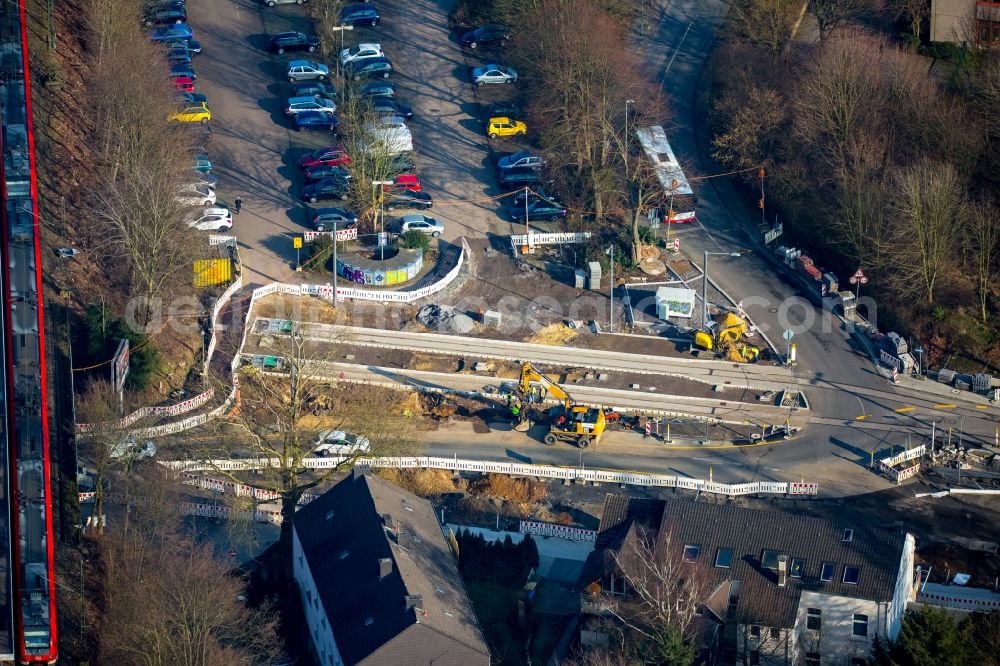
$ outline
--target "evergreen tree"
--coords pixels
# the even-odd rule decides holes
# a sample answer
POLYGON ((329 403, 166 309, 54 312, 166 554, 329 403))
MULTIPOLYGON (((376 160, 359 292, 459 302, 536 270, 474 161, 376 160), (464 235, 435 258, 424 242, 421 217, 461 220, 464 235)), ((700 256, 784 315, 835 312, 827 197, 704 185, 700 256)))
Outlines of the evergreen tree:
POLYGON ((907 610, 903 619, 900 634, 895 642, 875 640, 874 656, 877 666, 965 666, 970 663, 968 651, 970 642, 971 625, 966 622, 960 625, 945 611, 925 604, 918 610, 907 610))

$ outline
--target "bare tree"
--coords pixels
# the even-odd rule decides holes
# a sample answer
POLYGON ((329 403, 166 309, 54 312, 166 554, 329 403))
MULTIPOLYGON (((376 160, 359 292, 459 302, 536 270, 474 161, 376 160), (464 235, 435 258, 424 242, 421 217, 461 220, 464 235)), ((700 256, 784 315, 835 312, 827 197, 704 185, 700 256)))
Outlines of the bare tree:
POLYGON ((940 276, 949 262, 965 218, 964 186, 953 166, 924 158, 914 165, 901 171, 897 178, 897 193, 895 206, 899 216, 897 247, 900 252, 897 260, 894 256, 895 274, 910 289, 918 289, 929 305, 933 303, 940 276))
POLYGON ((1000 211, 995 200, 982 200, 970 205, 967 232, 972 268, 976 279, 981 318, 984 323, 988 320, 988 305, 989 297, 995 278, 994 271, 1000 250, 1000 211))
POLYGON ((713 138, 714 156, 723 164, 731 168, 740 169, 769 164, 774 158, 773 153, 779 132, 788 119, 788 108, 778 92, 767 86, 750 85, 744 96, 730 99, 726 109, 717 104, 717 110, 723 113, 727 120, 727 129, 713 138))
POLYGON ((845 248, 850 259, 876 269, 882 267, 882 253, 887 249, 891 230, 888 217, 888 205, 889 189, 884 172, 887 147, 885 137, 872 136, 865 132, 846 146, 844 162, 834 171, 837 193, 838 210, 829 217, 829 224, 835 232, 836 241, 845 248))
POLYGON ((905 16, 909 24, 909 30, 911 34, 918 38, 920 37, 923 23, 929 18, 931 4, 930 0, 893 0, 892 4, 898 13, 905 16))
POLYGON ((836 26, 846 22, 858 16, 871 6, 871 0, 812 0, 812 9, 817 21, 821 40, 825 39, 836 26))
POLYGON ((732 8, 735 24, 742 37, 752 44, 763 47, 775 55, 780 53, 789 37, 791 26, 794 20, 794 11, 801 5, 793 0, 741 0, 733 4, 732 8))

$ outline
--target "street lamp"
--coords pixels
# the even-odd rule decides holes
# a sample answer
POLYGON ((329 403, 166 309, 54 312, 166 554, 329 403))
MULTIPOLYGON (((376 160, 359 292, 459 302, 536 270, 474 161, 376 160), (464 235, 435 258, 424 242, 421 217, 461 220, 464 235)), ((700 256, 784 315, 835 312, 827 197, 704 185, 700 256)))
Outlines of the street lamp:
POLYGON ((376 217, 380 220, 381 226, 381 230, 378 238, 381 256, 384 260, 384 245, 381 241, 385 238, 381 234, 384 234, 384 187, 394 185, 394 181, 390 180, 377 180, 372 182, 374 196, 375 192, 375 188, 382 188, 379 194, 376 211, 376 217))
POLYGON ((337 266, 338 254, 338 222, 334 221, 333 224, 333 305, 335 309, 337 307, 338 270, 337 266))
POLYGON ((707 293, 709 280, 708 267, 708 256, 722 256, 739 257, 742 255, 738 252, 712 252, 704 251, 703 262, 703 325, 706 332, 709 327, 709 319, 707 293))
POLYGON ((339 74, 343 74, 340 54, 344 48, 344 31, 353 30, 355 26, 348 25, 344 26, 331 26, 329 29, 340 33, 340 48, 337 54, 337 68, 339 74))
POLYGON ((629 178, 629 171, 628 158, 630 142, 630 138, 628 128, 628 112, 630 104, 634 104, 634 100, 626 99, 625 102, 625 117, 624 121, 625 133, 625 146, 624 157, 626 178, 629 178))

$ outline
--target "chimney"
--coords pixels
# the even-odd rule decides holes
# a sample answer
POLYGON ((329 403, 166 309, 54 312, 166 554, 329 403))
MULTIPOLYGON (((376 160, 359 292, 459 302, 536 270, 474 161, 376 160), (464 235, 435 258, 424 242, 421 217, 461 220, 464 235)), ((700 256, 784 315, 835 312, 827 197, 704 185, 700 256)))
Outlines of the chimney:
POLYGON ((391 574, 393 570, 393 563, 391 558, 381 558, 378 560, 379 568, 379 581, 385 578, 391 574))
POLYGON ((422 596, 418 595, 407 595, 405 598, 405 608, 408 610, 412 608, 423 610, 423 605, 422 596))
POLYGON ((783 554, 778 556, 777 567, 777 583, 778 587, 785 587, 787 583, 788 569, 788 556, 783 554))

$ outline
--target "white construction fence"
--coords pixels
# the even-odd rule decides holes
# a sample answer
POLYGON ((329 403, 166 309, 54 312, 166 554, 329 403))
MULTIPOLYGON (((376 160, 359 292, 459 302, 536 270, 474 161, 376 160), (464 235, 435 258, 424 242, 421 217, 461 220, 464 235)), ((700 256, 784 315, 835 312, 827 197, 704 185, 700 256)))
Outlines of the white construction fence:
POLYGON ((915 476, 920 472, 921 466, 920 460, 926 452, 926 445, 921 445, 911 449, 907 450, 895 455, 878 460, 878 470, 896 484, 915 476), (913 464, 903 465, 914 460, 913 464))

